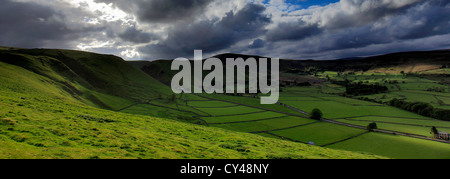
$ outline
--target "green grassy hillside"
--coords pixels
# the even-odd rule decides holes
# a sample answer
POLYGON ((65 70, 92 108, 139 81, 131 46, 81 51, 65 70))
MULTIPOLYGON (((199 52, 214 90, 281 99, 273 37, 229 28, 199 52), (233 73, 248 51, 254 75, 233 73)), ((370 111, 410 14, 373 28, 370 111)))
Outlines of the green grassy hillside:
MULTIPOLYGON (((26 55, 34 57, 34 61, 39 60, 43 57, 53 59, 57 63, 61 63, 63 67, 55 69, 52 64, 48 64, 57 72, 64 72, 69 70, 67 68, 76 75, 70 74, 73 76, 63 75, 71 78, 67 79, 79 83, 87 88, 117 96, 137 100, 146 100, 154 98, 160 94, 165 95, 170 95, 171 91, 169 88, 163 85, 158 81, 145 75, 142 71, 138 70, 119 57, 109 55, 105 55, 69 50, 30 49, 8 51, 8 53, 26 55)), ((33 65, 21 66, 27 69, 35 67, 33 65)), ((39 71, 33 71, 39 73, 39 71)))
POLYGON ((244 158, 383 158, 374 155, 328 149, 297 143, 262 137, 257 135, 228 131, 223 129, 202 126, 155 117, 149 115, 172 118, 189 117, 189 113, 175 103, 170 103, 171 90, 167 87, 116 57, 68 50, 18 49, 1 48, 0 53, 0 158, 165 158, 233 158, 237 159, 244 158), (145 105, 138 110, 137 105, 145 105), (136 114, 139 110, 142 114, 136 114))

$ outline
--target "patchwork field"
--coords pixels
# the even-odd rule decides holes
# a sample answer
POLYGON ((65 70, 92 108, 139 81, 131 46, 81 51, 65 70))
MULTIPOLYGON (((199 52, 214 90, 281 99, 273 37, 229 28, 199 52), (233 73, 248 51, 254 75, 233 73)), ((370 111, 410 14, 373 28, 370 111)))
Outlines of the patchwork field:
POLYGON ((450 132, 450 122, 433 119, 386 105, 323 93, 322 87, 317 87, 296 87, 284 88, 279 100, 280 104, 286 105, 291 107, 288 114, 284 111, 266 111, 256 106, 251 106, 253 98, 212 95, 202 95, 207 98, 189 101, 188 105, 211 115, 201 117, 209 126, 250 133, 267 137, 303 143, 308 143, 320 146, 345 150, 365 152, 395 158, 450 158, 445 151, 449 148, 450 144, 403 136, 389 134, 369 132, 364 128, 374 121, 380 129, 406 134, 413 134, 418 136, 431 137, 431 127, 435 126, 439 131, 450 132), (302 112, 310 113, 315 107, 323 111, 323 117, 337 122, 317 121, 304 117, 302 112), (409 148, 410 152, 404 153, 404 146, 419 147, 419 149, 409 148), (384 150, 367 147, 373 145, 379 145, 384 146, 384 150), (416 157, 417 152, 421 155, 416 157), (244 105, 243 100, 247 101, 244 105), (297 111, 291 109, 299 109, 297 111))

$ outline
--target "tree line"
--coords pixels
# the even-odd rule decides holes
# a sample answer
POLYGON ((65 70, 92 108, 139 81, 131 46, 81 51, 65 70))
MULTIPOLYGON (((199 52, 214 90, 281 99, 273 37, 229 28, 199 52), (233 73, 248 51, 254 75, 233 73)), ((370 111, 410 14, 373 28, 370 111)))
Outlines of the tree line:
POLYGON ((416 113, 420 115, 437 119, 446 121, 450 121, 450 110, 444 109, 434 108, 431 104, 424 102, 409 102, 402 100, 400 100, 395 98, 388 102, 389 105, 393 106, 409 111, 416 113))

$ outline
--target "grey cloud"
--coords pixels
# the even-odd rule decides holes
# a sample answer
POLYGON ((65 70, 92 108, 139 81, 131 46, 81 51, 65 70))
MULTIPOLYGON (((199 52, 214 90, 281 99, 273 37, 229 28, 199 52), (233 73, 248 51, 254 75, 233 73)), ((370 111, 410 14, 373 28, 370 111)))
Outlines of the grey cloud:
POLYGON ((195 23, 180 23, 170 30, 168 38, 160 43, 155 45, 149 45, 140 49, 151 56, 156 58, 165 57, 164 55, 169 55, 176 58, 181 56, 192 55, 194 49, 200 49, 204 51, 204 53, 209 53, 229 48, 232 45, 240 41, 256 37, 265 33, 264 27, 272 21, 268 16, 264 14, 265 6, 254 4, 247 4, 244 8, 237 12, 230 11, 221 19, 217 18, 212 20, 205 20, 195 23))
POLYGON ((67 6, 62 6, 59 10, 59 4, 55 3, 53 7, 46 6, 33 2, 20 2, 9 0, 4 0, 0 2, 0 44, 6 46, 10 46, 30 48, 74 48, 79 39, 83 38, 86 39, 99 36, 97 34, 108 29, 104 26, 91 26, 79 21, 72 20, 73 16, 67 14, 74 14, 83 15, 81 10, 77 9, 67 9, 67 6))
POLYGON ((299 40, 321 34, 327 31, 333 31, 369 25, 382 19, 382 18, 399 14, 405 13, 407 9, 419 3, 421 0, 398 1, 392 0, 378 1, 380 0, 341 0, 339 4, 330 5, 322 8, 318 8, 315 13, 312 14, 310 20, 306 20, 300 19, 296 21, 278 23, 276 28, 270 30, 267 34, 267 39, 271 41, 291 40, 299 40))
POLYGON ((117 7, 129 13, 135 14, 139 19, 144 22, 155 23, 169 23, 189 19, 194 17, 199 14, 201 14, 204 10, 213 0, 153 0, 129 0, 125 1, 121 0, 95 0, 96 2, 113 3, 117 7))
POLYGON ((64 19, 64 15, 56 12, 52 9, 48 7, 40 6, 39 4, 29 3, 13 2, 9 0, 5 0, 0 3, 0 22, 1 26, 0 31, 0 42, 2 45, 23 47, 38 47, 45 46, 47 41, 72 38, 66 34, 70 34, 73 32, 68 29, 62 21, 64 19))
POLYGON ((412 39, 422 38, 437 35, 447 34, 450 33, 450 16, 447 14, 450 14, 450 1, 438 0, 433 0, 411 9, 407 15, 401 16, 396 17, 391 20, 389 26, 389 34, 403 40, 412 39))
POLYGON ((434 47, 435 49, 444 48, 438 43, 433 45, 432 41, 437 39, 432 37, 450 34, 450 2, 445 0, 436 0, 420 1, 416 0, 406 1, 378 1, 342 0, 340 5, 332 5, 318 9, 310 18, 299 18, 300 20, 276 24, 276 27, 269 30, 266 35, 267 42, 266 46, 276 47, 274 49, 265 49, 268 51, 276 51, 280 55, 299 58, 327 57, 331 58, 334 56, 338 58, 347 57, 344 55, 369 55, 387 53, 411 49, 415 50, 426 47, 419 43, 414 47, 407 41, 422 42, 427 43, 427 49, 434 47), (383 48, 379 46, 385 46, 390 48, 383 48), (349 6, 348 2, 352 2, 349 6))
POLYGON ((0 4, 0 45, 4 46, 58 48, 85 48, 92 51, 118 54, 122 51, 137 49, 144 59, 187 57, 192 56, 194 49, 200 49, 209 54, 225 52, 246 53, 267 56, 297 58, 338 58, 350 55, 369 55, 404 50, 437 49, 447 47, 441 38, 450 36, 450 0, 342 0, 338 3, 304 10, 284 12, 280 15, 262 4, 248 2, 243 6, 222 6, 229 8, 236 8, 240 10, 228 9, 216 14, 210 7, 219 5, 210 0, 94 0, 98 2, 111 3, 129 14, 126 20, 108 21, 99 17, 105 12, 89 10, 87 4, 75 8, 65 1, 53 1, 39 4, 30 0, 17 1, 3 0, 0 4), (86 19, 97 20, 94 24, 86 23, 86 19), (212 14, 220 16, 212 19, 212 14), (145 29, 155 27, 159 29, 145 29), (107 42, 106 45, 98 45, 107 42))
POLYGON ((122 40, 135 43, 147 43, 153 40, 157 39, 157 37, 153 34, 144 32, 144 31, 136 29, 134 25, 133 27, 129 27, 126 31, 118 35, 122 40))
POLYGON ((326 48, 318 48, 325 51, 330 50, 356 48, 360 48, 372 45, 381 44, 387 44, 398 41, 405 40, 411 40, 446 34, 450 33, 450 17, 445 14, 450 14, 450 9, 437 2, 444 2, 437 0, 438 1, 431 0, 416 5, 404 10, 404 13, 383 20, 377 21, 379 24, 372 23, 364 26, 359 26, 339 31, 333 33, 332 37, 326 34, 324 35, 325 39, 329 39, 327 43, 323 43, 319 46, 326 48), (380 28, 376 26, 380 24, 380 28))
POLYGON ((286 23, 288 22, 278 24, 278 26, 273 30, 269 31, 266 35, 268 40, 273 41, 288 40, 292 41, 295 40, 299 40, 319 34, 324 30, 320 28, 319 29, 318 24, 306 24, 304 21, 300 20, 298 22, 286 23))
POLYGON ((341 6, 338 8, 334 8, 330 13, 324 12, 321 18, 322 23, 325 23, 326 28, 331 29, 339 29, 370 24, 379 20, 383 18, 405 13, 407 9, 423 2, 425 0, 382 0, 384 1, 376 0, 341 0, 340 2, 341 6))

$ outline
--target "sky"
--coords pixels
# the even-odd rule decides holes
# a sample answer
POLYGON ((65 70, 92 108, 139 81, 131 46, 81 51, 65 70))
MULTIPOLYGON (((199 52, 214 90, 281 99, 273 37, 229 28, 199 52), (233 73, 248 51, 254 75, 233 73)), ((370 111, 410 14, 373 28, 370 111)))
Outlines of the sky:
POLYGON ((73 49, 120 56, 126 60, 145 60, 172 59, 180 57, 192 58, 195 50, 203 50, 204 58, 223 53, 236 53, 290 59, 312 59, 321 60, 368 56, 407 51, 450 49, 450 0, 272 0, 232 0, 228 1, 218 0, 0 0, 0 46, 7 46, 27 48, 46 48, 73 49))

